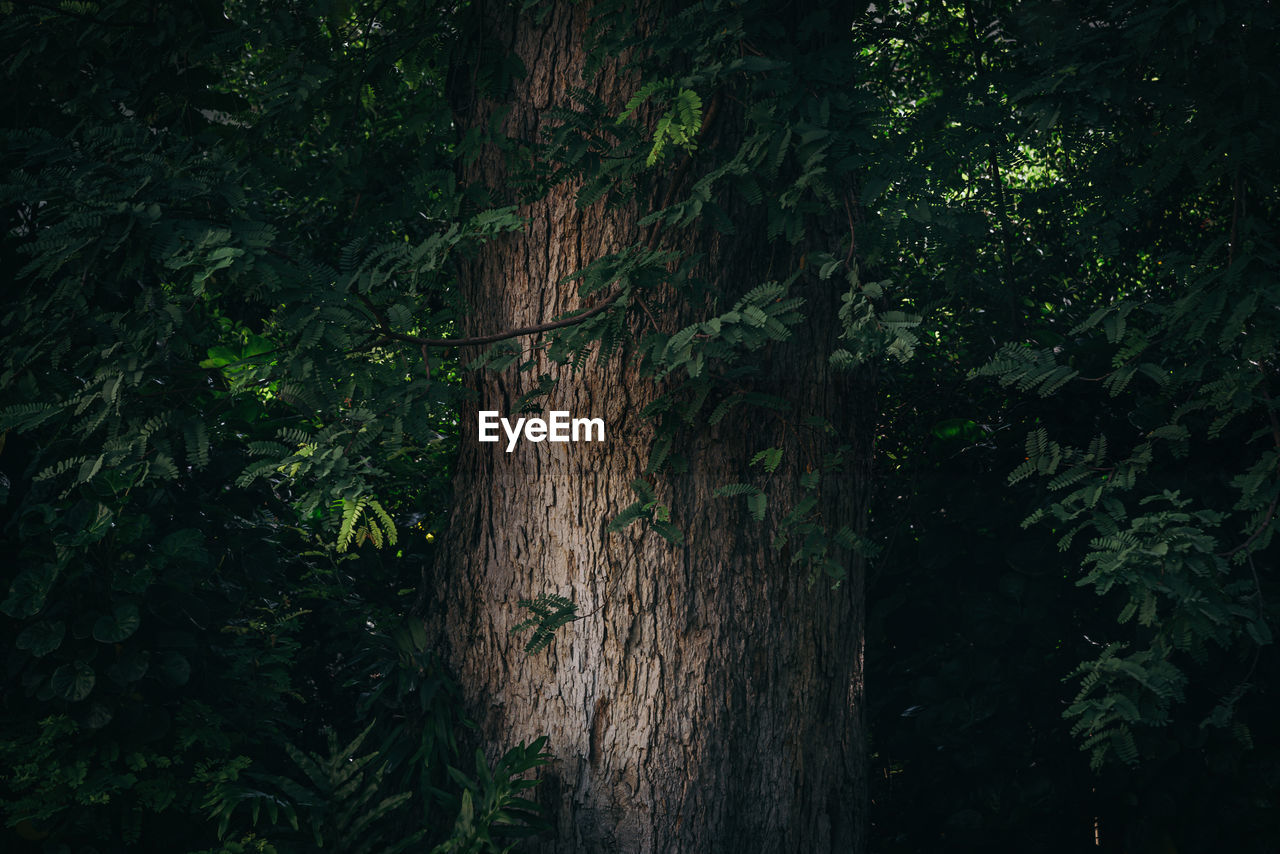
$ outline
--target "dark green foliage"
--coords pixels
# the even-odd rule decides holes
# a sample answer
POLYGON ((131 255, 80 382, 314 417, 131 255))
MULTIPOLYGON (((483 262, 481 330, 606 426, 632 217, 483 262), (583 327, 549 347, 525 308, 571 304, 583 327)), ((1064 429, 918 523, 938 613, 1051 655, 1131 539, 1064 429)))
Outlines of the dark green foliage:
POLYGON ((512 634, 534 629, 533 634, 525 645, 525 651, 530 654, 537 652, 549 646, 553 639, 556 630, 578 618, 576 604, 565 597, 553 594, 543 594, 533 600, 520 600, 517 605, 530 611, 530 616, 512 627, 512 634))
POLYGON ((1275 10, 1252 4, 925 4, 866 22, 886 40, 869 51, 903 110, 892 126, 902 177, 881 186, 882 201, 903 211, 891 243, 931 304, 920 331, 930 345, 887 393, 885 488, 876 511, 889 546, 873 587, 878 621, 870 632, 871 681, 885 693, 873 710, 883 786, 883 850, 966 849, 1077 850, 1094 839, 1129 850, 1270 850, 1276 841, 1273 621, 1276 464, 1274 330, 1274 159, 1265 154, 1276 134, 1264 107, 1275 84, 1275 10), (1098 771, 1084 775, 1066 755, 1059 709, 1098 771))
POLYGON ((475 775, 470 777, 455 768, 449 771, 462 789, 458 800, 457 817, 450 838, 432 850, 441 854, 460 852, 480 854, 493 851, 508 852, 514 850, 519 839, 545 827, 536 804, 523 795, 537 783, 522 776, 545 762, 544 747, 547 739, 544 735, 528 745, 520 744, 508 750, 495 764, 491 770, 482 752, 477 751, 475 757, 475 775))
MULTIPOLYGON (((1055 346, 1023 349, 1011 344, 981 371, 1040 394, 1091 400, 1127 413, 1127 423, 1100 414, 1088 443, 1078 434, 1051 439, 1044 427, 1031 433, 1024 462, 1011 479, 1033 474, 1047 479, 1052 498, 1031 520, 1048 520, 1068 550, 1081 532, 1090 537, 1079 582, 1103 595, 1123 589, 1117 620, 1140 626, 1134 649, 1117 637, 1095 662, 1084 667, 1080 694, 1068 713, 1101 761, 1109 744, 1128 762, 1139 756, 1127 727, 1164 724, 1193 663, 1272 642, 1255 558, 1266 553, 1274 531, 1280 439, 1268 384, 1274 377, 1279 328, 1274 317, 1276 256, 1272 203, 1278 173, 1259 135, 1276 82, 1258 63, 1277 28, 1274 11, 1259 8, 1226 18, 1221 9, 1208 6, 1184 15, 1158 6, 1132 16, 1101 10, 1109 26, 1086 33, 1078 23, 1079 51, 1126 47, 1123 82, 1104 87, 1095 73, 1114 81, 1117 68, 1085 70, 1061 83, 1051 96, 1058 110, 1106 103, 1109 118, 1091 120, 1089 146, 1075 141, 1082 128, 1066 122, 1058 136, 1073 153, 1074 180, 1111 191, 1102 198, 1080 198, 1068 234, 1099 272, 1077 277, 1075 304, 1053 325, 1063 337, 1055 346), (1082 371, 1101 386, 1101 395, 1078 388, 1082 371), (1198 63, 1211 64, 1214 74, 1200 74, 1198 63)), ((1048 73, 1060 59, 1047 50, 1016 58, 1048 73)), ((1027 109, 1041 109, 1045 96, 1034 81, 1022 97, 1027 109)), ((1205 724, 1226 725, 1237 697, 1205 718, 1205 724)))
MULTIPOLYGON (((0 721, 0 793, 7 823, 52 849, 216 851, 504 850, 533 822, 525 775, 543 759, 541 741, 460 771, 458 695, 419 624, 404 619, 448 502, 447 469, 463 372, 450 351, 412 342, 449 336, 465 307, 452 287, 453 260, 522 223, 515 207, 560 182, 580 180, 579 206, 648 203, 642 241, 595 260, 562 283, 606 309, 538 343, 559 363, 581 366, 591 352, 635 360, 662 392, 645 413, 658 427, 635 498, 604 530, 640 523, 675 545, 685 536, 658 482, 687 474, 686 437, 731 417, 765 416, 787 427, 713 491, 769 530, 787 568, 840 583, 854 559, 871 558, 868 676, 879 850, 1077 850, 1095 840, 1131 850, 1274 850, 1280 774, 1274 715, 1275 534, 1280 496, 1276 210, 1277 11, 1268 3, 919 2, 855 10, 752 2, 676 3, 641 39, 627 4, 601 3, 588 30, 594 61, 629 54, 639 78, 629 103, 611 106, 575 89, 542 140, 505 140, 497 127, 456 132, 445 87, 498 97, 522 67, 466 30, 472 10, 444 3, 105 0, 91 3, 0 3, 0 55, 4 55, 0 354, 0 635, 7 651, 0 721), (818 513, 821 485, 849 476, 849 436, 813 467, 795 465, 799 443, 833 429, 755 382, 812 311, 836 311, 843 334, 819 355, 851 376, 880 378, 871 530, 818 513), (700 255, 668 248, 748 232, 787 260, 734 277, 707 275, 700 255), (521 163, 503 200, 457 183, 455 166, 492 144, 521 163), (679 315, 675 330, 632 318, 679 315)), ((567 597, 522 599, 533 652, 580 615, 567 597)), ((521 348, 501 343, 470 367, 520 365, 521 348)))
MULTIPOLYGON (((456 374, 448 359, 418 360, 389 348, 393 334, 447 332, 452 315, 437 295, 447 254, 512 222, 499 214, 456 223, 446 113, 434 65, 446 49, 435 13, 399 4, 119 2, 0 6, 0 52, 6 56, 0 208, 3 217, 0 392, 3 549, 0 634, 6 647, 0 750, 6 850, 15 830, 56 850, 385 850, 449 840, 456 816, 458 697, 422 639, 382 640, 407 612, 431 529, 444 511, 456 374)), ((537 764, 536 752, 487 774, 479 792, 520 786, 505 775, 537 764)), ((487 832, 487 812, 460 839, 487 832)))
POLYGON ((294 776, 251 773, 244 774, 251 786, 239 783, 239 772, 250 764, 247 758, 230 764, 216 775, 207 775, 213 785, 204 805, 218 822, 218 836, 224 836, 236 810, 242 806, 251 813, 251 824, 280 825, 287 823, 298 831, 304 823, 316 847, 355 852, 398 852, 420 842, 426 830, 419 830, 389 846, 379 830, 386 827, 385 820, 414 796, 412 790, 379 799, 386 769, 376 751, 357 757, 357 752, 372 729, 372 724, 347 745, 340 747, 332 731, 328 733, 327 755, 305 753, 288 741, 283 745, 294 765, 294 776))

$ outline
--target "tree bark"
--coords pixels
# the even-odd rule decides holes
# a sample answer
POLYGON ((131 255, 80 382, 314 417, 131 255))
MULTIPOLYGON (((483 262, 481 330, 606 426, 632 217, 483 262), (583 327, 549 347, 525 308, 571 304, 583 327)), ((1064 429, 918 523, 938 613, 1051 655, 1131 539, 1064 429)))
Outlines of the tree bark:
MULTIPOLYGON (((794 566, 770 545, 779 520, 799 496, 798 476, 821 461, 826 441, 766 416, 692 431, 683 449, 691 470, 656 482, 686 538, 678 548, 639 527, 606 534, 605 523, 636 498, 629 484, 643 473, 655 427, 638 413, 659 391, 625 354, 592 361, 576 373, 550 363, 537 350, 535 371, 477 374, 477 400, 462 412, 453 515, 433 576, 431 611, 491 759, 513 743, 547 735, 554 760, 541 776, 540 797, 550 809, 555 831, 529 848, 549 852, 861 852, 865 794, 862 716, 862 567, 855 560, 838 589, 794 566), (544 372, 559 379, 544 407, 605 420, 606 442, 576 444, 477 442, 477 409, 495 409, 506 415, 544 372), (560 630, 550 648, 530 656, 510 629, 527 615, 516 600, 554 592, 574 599, 583 618, 560 630), (782 443, 788 452, 770 484, 770 511, 762 524, 751 521, 739 500, 712 497, 716 486, 753 477, 746 464, 754 452, 782 443)), ((462 266, 460 288, 472 310, 467 335, 540 323, 584 305, 563 278, 595 258, 641 240, 640 211, 574 206, 575 186, 561 185, 521 211, 530 219, 525 231, 495 240, 462 266)), ((800 413, 829 417, 843 436, 866 436, 853 450, 855 464, 823 485, 823 520, 856 524, 863 514, 869 440, 873 426, 864 391, 828 369, 822 344, 834 341, 836 297, 808 282, 808 320, 791 341, 764 354, 768 367, 752 387, 787 397, 800 413)), ((551 4, 538 24, 503 7, 485 13, 486 44, 500 44, 520 58, 528 72, 512 84, 503 128, 512 139, 536 140, 548 108, 566 101, 569 86, 586 86, 611 105, 622 105, 638 85, 610 63, 586 85, 581 79, 586 8, 568 2, 551 4)), ((737 235, 697 237, 707 276, 758 283, 799 258, 767 256, 762 230, 745 211, 737 235)), ((489 148, 468 169, 464 179, 500 194, 511 177, 504 154, 489 148)), ((470 95, 460 99, 464 121, 479 127, 491 121, 499 103, 470 95)), ((636 328, 659 321, 672 333, 697 312, 636 316, 636 328)), ((721 117, 730 138, 736 115, 721 117)))

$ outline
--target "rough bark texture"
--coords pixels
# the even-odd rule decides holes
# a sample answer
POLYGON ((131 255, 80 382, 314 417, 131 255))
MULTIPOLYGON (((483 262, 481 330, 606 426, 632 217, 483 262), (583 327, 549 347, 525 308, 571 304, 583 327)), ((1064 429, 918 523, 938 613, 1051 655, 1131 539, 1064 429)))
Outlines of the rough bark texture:
MULTIPOLYGON (((821 458, 823 446, 789 432, 787 460, 773 479, 771 510, 763 525, 750 521, 740 500, 712 498, 715 486, 744 479, 750 454, 783 440, 781 423, 772 417, 692 431, 684 448, 691 471, 658 482, 687 543, 677 548, 639 527, 606 535, 605 523, 635 498, 629 484, 643 473, 653 429, 638 413, 656 392, 624 354, 572 373, 547 364, 532 372, 477 376, 478 401, 463 413, 453 521, 434 576, 434 603, 449 654, 491 757, 513 743, 546 734, 555 757, 539 790, 554 815, 555 833, 535 842, 531 850, 565 852, 861 851, 863 831, 862 638, 861 566, 837 590, 798 571, 769 544, 779 518, 796 496, 777 491, 821 458), (561 378, 544 407, 606 420, 605 443, 482 445, 476 438, 476 408, 507 413, 544 371, 561 378), (573 598, 584 618, 561 630, 550 648, 530 657, 510 628, 526 616, 516 600, 554 592, 573 598)), ((468 332, 475 334, 541 322, 581 306, 573 286, 558 282, 593 259, 639 240, 635 212, 575 208, 573 187, 561 186, 527 209, 528 229, 491 244, 463 269, 462 291, 473 308, 468 332)), ((496 10, 483 23, 493 38, 521 58, 528 74, 515 82, 504 132, 515 138, 535 139, 546 109, 564 101, 567 87, 582 84, 584 7, 556 2, 540 25, 496 10)), ((790 344, 765 353, 770 365, 757 387, 786 395, 803 412, 827 415, 848 435, 869 437, 873 424, 853 406, 862 399, 843 377, 828 376, 821 345, 834 339, 835 295, 809 293, 811 319, 790 344)), ((760 236, 747 226, 735 238, 697 237, 711 272, 757 282, 768 277, 760 236)), ((827 519, 860 517, 864 467, 830 478, 824 497, 827 519)), ((465 178, 501 190, 509 174, 497 150, 484 153, 465 178)), ((636 86, 607 67, 588 86, 607 102, 620 105, 636 86)), ((496 104, 477 99, 464 105, 468 122, 487 123, 496 104)))

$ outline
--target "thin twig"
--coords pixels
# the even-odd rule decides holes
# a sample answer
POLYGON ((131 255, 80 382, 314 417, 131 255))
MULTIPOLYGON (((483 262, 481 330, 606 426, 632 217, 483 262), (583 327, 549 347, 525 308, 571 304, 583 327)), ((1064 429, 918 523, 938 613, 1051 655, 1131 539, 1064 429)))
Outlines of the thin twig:
POLYGON ((623 290, 602 303, 575 316, 554 321, 522 327, 488 335, 476 336, 464 338, 427 338, 395 332, 384 325, 379 327, 377 331, 389 338, 426 347, 457 347, 486 344, 526 335, 535 334, 575 325, 607 310, 615 305, 627 293, 623 290))
POLYGON ((652 323, 656 332, 661 332, 661 328, 645 302, 637 296, 636 301, 652 323))
POLYGON ((850 265, 854 257, 856 250, 856 237, 854 217, 847 197, 842 200, 845 208, 850 232, 850 246, 845 261, 846 267, 850 265))

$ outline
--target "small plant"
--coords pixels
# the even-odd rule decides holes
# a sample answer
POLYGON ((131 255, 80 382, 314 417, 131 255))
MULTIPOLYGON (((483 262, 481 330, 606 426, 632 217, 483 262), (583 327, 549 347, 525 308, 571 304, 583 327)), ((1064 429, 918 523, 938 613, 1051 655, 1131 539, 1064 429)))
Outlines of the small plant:
POLYGON ((532 600, 524 599, 518 602, 519 606, 530 611, 531 616, 513 626, 510 633, 514 634, 533 628, 534 632, 524 647, 527 654, 535 653, 549 646, 557 629, 577 619, 577 605, 565 597, 555 594, 543 594, 532 600))

